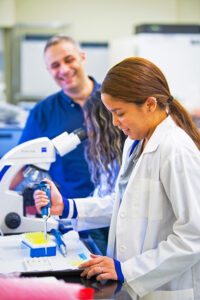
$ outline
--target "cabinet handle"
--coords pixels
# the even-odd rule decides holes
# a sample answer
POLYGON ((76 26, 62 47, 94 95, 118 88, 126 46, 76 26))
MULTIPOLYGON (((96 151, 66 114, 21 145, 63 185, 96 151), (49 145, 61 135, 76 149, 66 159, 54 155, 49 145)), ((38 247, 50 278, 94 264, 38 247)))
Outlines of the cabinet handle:
POLYGON ((10 134, 0 134, 0 138, 12 138, 12 135, 10 134))

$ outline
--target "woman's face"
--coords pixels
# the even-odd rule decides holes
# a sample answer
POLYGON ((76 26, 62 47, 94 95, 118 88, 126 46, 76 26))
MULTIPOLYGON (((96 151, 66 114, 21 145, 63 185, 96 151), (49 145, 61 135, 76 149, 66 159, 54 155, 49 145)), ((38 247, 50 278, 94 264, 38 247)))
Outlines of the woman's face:
POLYGON ((106 107, 112 114, 113 120, 113 124, 123 131, 125 135, 129 136, 129 138, 133 140, 137 139, 140 140, 149 137, 150 133, 150 125, 149 110, 148 106, 146 102, 141 106, 139 106, 132 102, 124 102, 105 93, 104 92, 101 96, 103 102, 106 107))

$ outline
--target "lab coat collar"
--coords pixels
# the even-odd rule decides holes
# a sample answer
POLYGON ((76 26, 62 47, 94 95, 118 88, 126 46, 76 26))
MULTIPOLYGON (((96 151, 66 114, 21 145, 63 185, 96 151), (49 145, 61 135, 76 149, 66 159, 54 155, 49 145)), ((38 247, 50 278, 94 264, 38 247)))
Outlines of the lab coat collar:
POLYGON ((168 132, 176 128, 177 126, 173 120, 169 115, 168 117, 161 122, 156 128, 148 142, 145 147, 143 152, 144 154, 147 153, 155 151, 161 143, 163 139, 165 139, 167 132, 168 132))

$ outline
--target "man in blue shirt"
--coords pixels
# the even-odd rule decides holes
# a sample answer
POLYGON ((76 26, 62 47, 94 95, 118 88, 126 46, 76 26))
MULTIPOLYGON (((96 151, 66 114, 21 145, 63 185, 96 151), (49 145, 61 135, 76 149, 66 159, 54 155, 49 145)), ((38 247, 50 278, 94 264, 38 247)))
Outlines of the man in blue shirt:
MULTIPOLYGON (((19 143, 29 140, 45 136, 51 139, 66 131, 69 133, 78 128, 83 127, 84 120, 82 108, 87 97, 97 90, 101 86, 92 78, 87 76, 84 68, 86 60, 85 55, 74 40, 68 37, 59 35, 51 38, 47 43, 44 50, 44 57, 47 69, 52 77, 61 88, 61 91, 49 96, 35 105, 35 107, 31 110, 21 137, 19 143)), ((49 173, 52 179, 59 185, 61 194, 65 197, 74 198, 88 196, 93 190, 93 185, 90 180, 90 176, 87 164, 84 158, 84 142, 73 151, 63 157, 57 155, 56 162, 52 164, 49 173)))
MULTIPOLYGON (((87 76, 84 68, 86 61, 85 53, 81 51, 80 47, 72 38, 65 36, 57 35, 48 40, 44 50, 44 58, 48 71, 57 84, 61 87, 61 91, 49 96, 41 101, 31 110, 21 137, 19 143, 25 142, 29 140, 41 137, 47 137, 51 139, 66 131, 69 133, 78 128, 83 127, 84 119, 82 108, 87 98, 97 90, 100 86, 93 78, 87 76)), ((91 182, 87 164, 84 157, 84 142, 73 151, 62 157, 57 155, 56 160, 51 166, 49 173, 53 181, 57 183, 60 188, 62 196, 68 198, 78 198, 87 197, 94 189, 93 183, 91 182)))

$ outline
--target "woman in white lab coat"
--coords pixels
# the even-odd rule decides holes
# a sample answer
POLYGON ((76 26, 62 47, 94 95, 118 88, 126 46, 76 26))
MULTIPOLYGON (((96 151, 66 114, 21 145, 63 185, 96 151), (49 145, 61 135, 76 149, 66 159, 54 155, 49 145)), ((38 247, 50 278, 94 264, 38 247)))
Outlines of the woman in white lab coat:
MULTIPOLYGON (((124 146, 122 165, 117 181, 115 197, 107 196, 101 199, 96 198, 91 201, 87 198, 74 200, 77 215, 73 225, 78 230, 105 225, 110 223, 110 227, 107 256, 92 256, 92 259, 80 266, 86 268, 81 275, 89 277, 99 273, 96 280, 111 279, 122 279, 133 297, 144 297, 141 299, 166 300, 170 299, 193 300, 200 299, 200 152, 200 135, 190 116, 177 100, 172 97, 166 80, 161 71, 153 64, 147 60, 140 58, 128 58, 110 69, 101 86, 102 100, 107 109, 112 112, 114 125, 119 127, 128 137, 124 146)), ((53 183, 51 183, 52 213, 62 215, 66 205, 53 183)), ((48 203, 44 194, 38 190, 34 195, 37 209, 48 203)), ((68 207, 74 206, 68 203, 68 207)), ((74 215, 70 211, 68 215, 74 215)))

